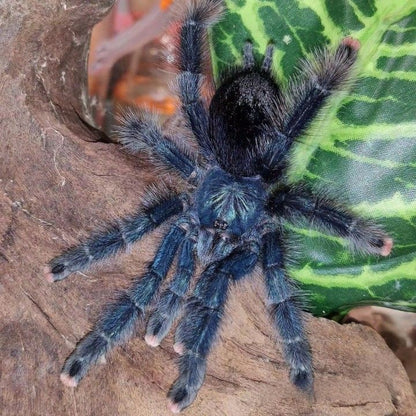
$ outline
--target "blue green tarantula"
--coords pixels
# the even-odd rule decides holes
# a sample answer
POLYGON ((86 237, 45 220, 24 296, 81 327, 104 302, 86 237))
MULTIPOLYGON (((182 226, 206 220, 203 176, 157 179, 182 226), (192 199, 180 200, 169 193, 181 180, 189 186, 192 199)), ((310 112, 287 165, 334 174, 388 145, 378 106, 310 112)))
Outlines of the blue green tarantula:
POLYGON ((243 65, 223 76, 209 104, 201 95, 204 55, 207 51, 206 30, 219 17, 224 3, 219 0, 192 0, 186 2, 178 43, 178 93, 184 118, 198 145, 198 154, 180 147, 162 132, 153 117, 127 111, 117 129, 121 143, 133 153, 145 150, 161 163, 177 172, 189 184, 184 192, 151 192, 143 209, 93 234, 83 242, 51 260, 45 271, 49 281, 58 281, 77 271, 82 271, 128 247, 169 219, 173 220, 145 273, 134 280, 132 286, 107 307, 92 330, 79 343, 64 365, 60 379, 68 386, 76 386, 91 366, 115 346, 133 336, 138 322, 155 298, 176 256, 177 260, 176 273, 157 299, 147 325, 145 340, 151 346, 158 346, 180 313, 182 317, 176 329, 174 350, 179 354, 179 375, 168 393, 170 410, 179 412, 193 402, 204 380, 207 357, 218 332, 230 285, 253 271, 257 263, 261 264, 272 321, 279 331, 292 383, 304 391, 312 391, 313 381, 312 357, 302 318, 299 293, 288 275, 283 231, 284 223, 305 220, 317 227, 348 240, 353 249, 370 254, 389 255, 393 242, 380 227, 371 221, 357 216, 322 193, 316 194, 301 183, 287 183, 288 153, 296 139, 302 135, 332 93, 343 86, 356 59, 359 43, 355 39, 345 38, 334 51, 323 50, 303 62, 297 74, 284 89, 280 87, 272 70, 273 45, 268 46, 262 64, 255 62, 251 42, 245 44, 243 65), (189 294, 197 260, 203 264, 204 270, 189 294))

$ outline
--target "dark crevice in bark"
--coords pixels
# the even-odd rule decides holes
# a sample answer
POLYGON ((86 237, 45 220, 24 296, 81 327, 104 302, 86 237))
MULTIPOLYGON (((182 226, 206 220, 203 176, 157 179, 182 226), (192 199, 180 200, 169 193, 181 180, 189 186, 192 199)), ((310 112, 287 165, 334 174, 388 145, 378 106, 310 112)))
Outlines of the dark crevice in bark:
POLYGON ((83 119, 81 115, 77 112, 75 108, 73 108, 75 114, 80 124, 80 126, 84 128, 88 135, 94 137, 94 142, 107 143, 114 143, 114 141, 105 133, 101 130, 93 126, 83 119))

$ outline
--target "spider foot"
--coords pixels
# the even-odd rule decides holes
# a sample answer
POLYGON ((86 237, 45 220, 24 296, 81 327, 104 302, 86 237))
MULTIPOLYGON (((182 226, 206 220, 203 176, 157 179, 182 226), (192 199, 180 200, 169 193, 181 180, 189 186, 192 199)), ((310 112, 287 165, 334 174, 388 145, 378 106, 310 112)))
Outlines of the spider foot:
POLYGON ((152 347, 156 347, 160 345, 160 343, 161 339, 160 339, 154 335, 146 334, 145 337, 145 341, 148 345, 152 347))
POLYGON ((354 50, 354 51, 358 51, 359 50, 361 46, 359 40, 356 39, 352 37, 347 37, 342 40, 341 44, 350 48, 354 50))
POLYGON ((206 361, 199 354, 189 351, 186 354, 182 355, 179 361, 179 377, 172 386, 168 394, 168 408, 174 413, 178 413, 182 410, 190 405, 194 400, 203 382, 206 368, 206 361))
POLYGON ((290 372, 290 379, 293 384, 298 388, 306 392, 313 392, 313 373, 311 369, 303 368, 292 368, 290 372))
POLYGON ((367 241, 363 240, 358 240, 355 242, 356 246, 360 249, 371 254, 379 255, 384 257, 389 256, 392 250, 393 246, 393 239, 387 236, 380 230, 376 229, 373 233, 373 237, 370 237, 367 241))
POLYGON ((388 256, 391 252, 393 245, 393 239, 389 238, 385 238, 383 241, 383 245, 380 250, 380 255, 384 256, 388 256))
POLYGON ((60 377, 61 382, 68 387, 76 387, 81 379, 83 378, 91 366, 96 363, 105 364, 105 355, 109 348, 109 340, 96 332, 92 331, 77 345, 77 347, 67 359, 62 370, 60 377))
POLYGON ((54 282, 55 279, 50 267, 48 265, 46 266, 45 266, 43 270, 43 274, 46 280, 51 283, 54 282))
POLYGON ((153 347, 158 346, 168 333, 172 325, 174 320, 178 313, 180 308, 180 298, 169 290, 161 296, 156 309, 152 315, 151 315, 147 325, 145 340, 147 344, 153 347))
POLYGON ((78 383, 78 382, 75 377, 71 377, 67 374, 65 373, 61 373, 60 375, 60 379, 63 384, 68 387, 74 388, 77 387, 78 383))
POLYGON ((172 387, 168 395, 169 399, 168 404, 168 408, 174 413, 178 413, 191 404, 194 400, 196 396, 199 389, 192 389, 186 386, 179 384, 175 383, 172 387))
POLYGON ((173 345, 173 347, 174 351, 179 355, 183 355, 185 351, 185 347, 183 343, 177 342, 173 345))
POLYGON ((44 268, 44 275, 47 281, 53 282, 62 280, 74 272, 83 270, 91 265, 93 258, 92 253, 95 253, 94 248, 90 247, 91 243, 87 243, 72 247, 60 255, 53 258, 44 268))
POLYGON ((78 384, 86 370, 83 370, 83 364, 81 360, 77 360, 77 359, 70 362, 71 363, 67 362, 60 376, 61 381, 65 386, 75 388, 78 384))
POLYGON ((72 271, 66 269, 65 264, 57 262, 57 263, 49 265, 46 265, 43 270, 43 273, 45 278, 48 282, 52 283, 56 281, 65 279, 66 277, 72 273, 72 271))

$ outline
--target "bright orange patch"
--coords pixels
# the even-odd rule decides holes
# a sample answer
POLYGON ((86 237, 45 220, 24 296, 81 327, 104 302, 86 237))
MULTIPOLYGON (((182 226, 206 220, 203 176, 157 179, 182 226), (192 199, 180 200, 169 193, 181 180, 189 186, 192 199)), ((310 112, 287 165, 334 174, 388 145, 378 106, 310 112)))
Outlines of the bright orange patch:
POLYGON ((161 0, 160 3, 160 8, 163 10, 165 10, 172 4, 173 0, 161 0))

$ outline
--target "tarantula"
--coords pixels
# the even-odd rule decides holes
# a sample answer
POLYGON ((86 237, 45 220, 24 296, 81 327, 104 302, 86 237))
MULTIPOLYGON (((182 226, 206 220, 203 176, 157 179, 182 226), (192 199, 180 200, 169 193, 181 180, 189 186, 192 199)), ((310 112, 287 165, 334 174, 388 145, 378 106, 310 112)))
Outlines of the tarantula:
POLYGON ((393 241, 372 221, 358 217, 336 202, 323 195, 314 193, 301 183, 288 183, 285 175, 288 165, 288 154, 295 140, 301 136, 332 93, 342 87, 356 58, 360 43, 353 38, 344 38, 334 52, 322 50, 306 61, 285 89, 280 88, 272 69, 273 45, 268 46, 262 64, 255 63, 251 42, 246 43, 243 53, 243 65, 224 76, 208 107, 201 94, 201 87, 207 28, 219 17, 223 6, 221 0, 194 0, 187 3, 178 41, 178 93, 184 117, 198 145, 198 159, 192 152, 182 148, 163 133, 152 117, 132 112, 125 114, 118 129, 120 140, 130 152, 148 151, 160 162, 177 172, 190 186, 182 193, 163 192, 151 194, 148 203, 136 213, 92 235, 82 243, 50 261, 45 276, 51 281, 61 280, 74 272, 83 270, 126 248, 169 219, 175 217, 146 272, 141 276, 107 308, 92 330, 78 345, 63 367, 61 379, 64 384, 75 387, 90 367, 116 345, 132 336, 137 322, 152 302, 178 253, 176 273, 158 299, 148 322, 145 340, 150 346, 158 346, 182 310, 183 316, 176 329, 174 350, 179 354, 179 376, 169 391, 170 409, 177 413, 192 403, 204 380, 207 357, 218 331, 230 285, 250 273, 259 261, 262 265, 268 302, 273 322, 280 333, 285 358, 290 368, 290 380, 301 389, 311 392, 313 383, 313 370, 310 346, 305 332, 299 300, 299 295, 286 270, 287 257, 284 247, 283 224, 303 218, 326 231, 347 239, 353 248, 361 252, 387 256, 392 248, 393 241), (188 295, 197 259, 206 267, 195 284, 192 294, 188 295))

